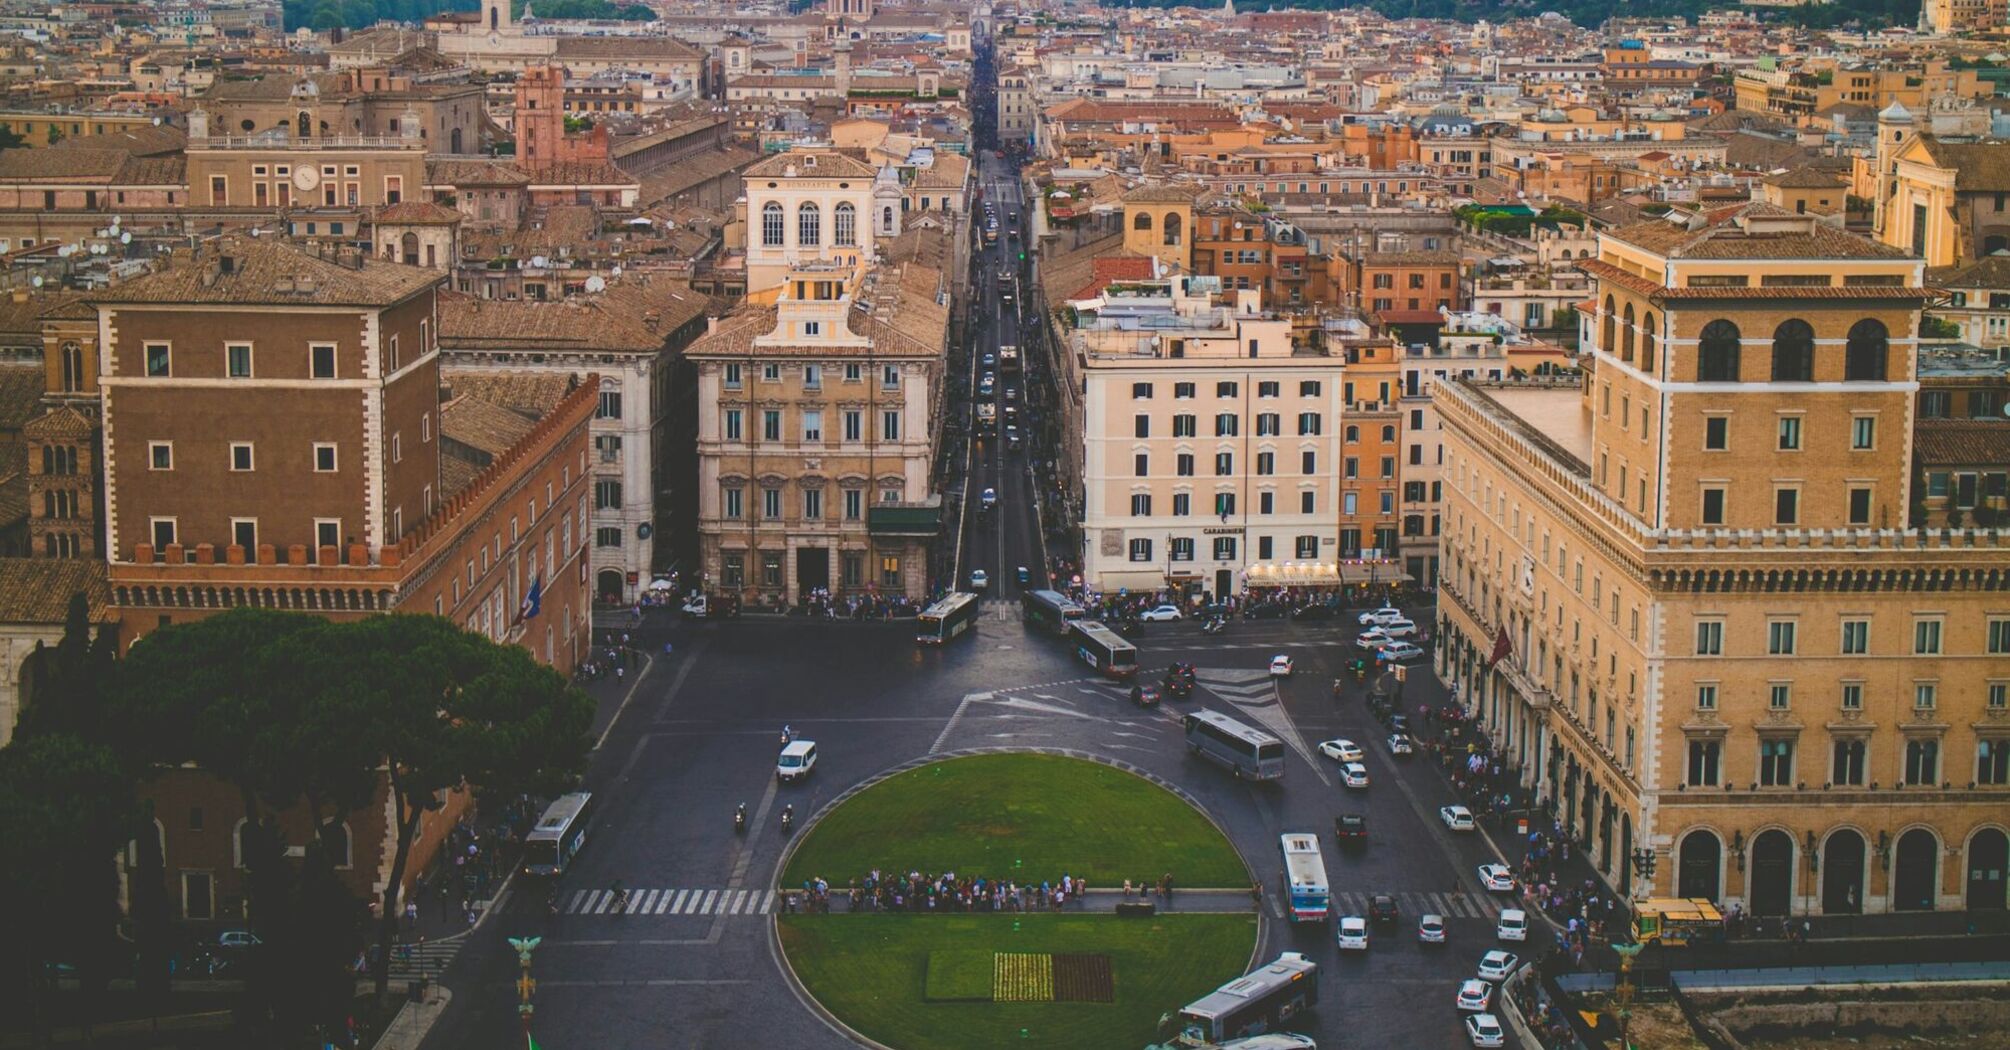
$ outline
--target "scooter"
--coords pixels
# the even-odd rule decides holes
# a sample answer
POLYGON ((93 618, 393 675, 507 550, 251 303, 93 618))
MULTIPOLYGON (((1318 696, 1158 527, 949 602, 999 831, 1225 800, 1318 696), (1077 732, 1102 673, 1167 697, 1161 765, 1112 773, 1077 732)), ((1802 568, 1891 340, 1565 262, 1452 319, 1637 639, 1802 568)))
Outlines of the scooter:
POLYGON ((1337 701, 1341 699, 1343 694, 1343 684, 1341 679, 1337 678, 1332 681, 1332 698, 1337 701))
POLYGON ((793 806, 790 804, 785 806, 781 814, 781 827, 786 834, 792 827, 793 823, 793 806))
POLYGON ((743 802, 737 806, 734 816, 734 831, 741 834, 745 832, 747 820, 746 806, 743 802))

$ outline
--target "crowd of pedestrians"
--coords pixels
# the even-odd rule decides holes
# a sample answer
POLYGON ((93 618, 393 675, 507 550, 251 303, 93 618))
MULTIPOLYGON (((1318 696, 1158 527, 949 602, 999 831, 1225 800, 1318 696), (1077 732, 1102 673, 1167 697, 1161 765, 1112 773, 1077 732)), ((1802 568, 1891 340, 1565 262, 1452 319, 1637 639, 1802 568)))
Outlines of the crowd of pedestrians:
MULTIPOLYGON (((849 911, 937 913, 1060 911, 1072 904, 1079 907, 1088 882, 1065 873, 1058 881, 1022 882, 956 873, 888 872, 875 868, 835 894, 845 900, 849 911)), ((782 902, 784 911, 829 912, 833 893, 827 880, 819 876, 803 881, 800 891, 785 891, 782 902)), ((1170 893, 1170 875, 1165 882, 1170 893)))
POLYGON ((827 588, 814 588, 805 593, 800 608, 804 615, 829 619, 880 620, 914 616, 919 613, 920 605, 915 601, 902 596, 892 597, 876 594, 834 594, 827 588))

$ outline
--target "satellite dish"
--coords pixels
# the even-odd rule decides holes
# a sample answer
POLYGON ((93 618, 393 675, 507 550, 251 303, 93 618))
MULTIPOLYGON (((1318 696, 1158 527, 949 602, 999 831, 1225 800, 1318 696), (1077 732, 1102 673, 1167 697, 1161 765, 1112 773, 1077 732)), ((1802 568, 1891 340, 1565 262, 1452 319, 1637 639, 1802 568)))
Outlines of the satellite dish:
POLYGON ((618 277, 622 275, 623 271, 622 266, 616 265, 610 270, 610 275, 614 277, 618 277))
POLYGON ((606 282, 604 278, 598 276, 588 277, 584 284, 586 291, 596 293, 603 291, 606 287, 606 282))
POLYGON ((119 235, 120 242, 123 244, 128 244, 131 242, 132 236, 130 232, 121 232, 119 235))
POLYGON ((68 258, 76 252, 78 246, 71 244, 64 244, 59 246, 57 254, 61 258, 68 258))
POLYGON ((534 256, 531 260, 531 265, 535 268, 547 268, 549 264, 547 257, 540 255, 534 256))
POLYGON ((38 274, 33 277, 31 282, 34 287, 40 289, 44 284, 44 277, 38 274))

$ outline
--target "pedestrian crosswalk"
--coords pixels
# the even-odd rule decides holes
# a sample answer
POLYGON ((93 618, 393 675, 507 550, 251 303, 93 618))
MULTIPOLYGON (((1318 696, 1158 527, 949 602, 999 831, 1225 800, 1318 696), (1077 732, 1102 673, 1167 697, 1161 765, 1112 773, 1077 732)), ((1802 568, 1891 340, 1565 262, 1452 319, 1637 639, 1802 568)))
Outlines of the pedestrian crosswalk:
MULTIPOLYGON (((1451 918, 1478 918, 1491 920, 1496 918, 1503 907, 1498 899, 1460 892, 1444 893, 1400 892, 1387 895, 1394 897, 1398 905, 1399 915, 1408 920, 1424 914, 1436 914, 1451 918)), ((1368 916, 1374 892, 1336 892, 1332 894, 1334 913, 1340 915, 1368 916)))
POLYGON ((389 971, 391 981, 398 982, 423 978, 438 979, 461 950, 465 938, 457 937, 451 940, 403 942, 392 949, 389 971))
POLYGON ((1019 602, 1006 599, 994 599, 981 602, 981 609, 986 619, 999 622, 1014 622, 1023 620, 1023 607, 1019 602))
POLYGON ((631 916, 680 915, 743 915, 770 914, 775 904, 775 890, 671 888, 667 889, 629 889, 625 913, 614 911, 615 895, 611 890, 577 890, 561 901, 560 912, 567 915, 602 915, 625 914, 631 916))

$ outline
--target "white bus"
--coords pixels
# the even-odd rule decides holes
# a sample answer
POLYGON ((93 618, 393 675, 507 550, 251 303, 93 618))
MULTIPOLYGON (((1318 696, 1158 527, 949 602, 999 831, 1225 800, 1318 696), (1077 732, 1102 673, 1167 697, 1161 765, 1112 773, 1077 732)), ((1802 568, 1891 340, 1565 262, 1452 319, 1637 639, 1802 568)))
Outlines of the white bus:
POLYGON ((1324 865, 1319 836, 1311 833, 1287 833, 1281 836, 1285 889, 1289 907, 1289 917, 1291 922, 1325 922, 1330 916, 1330 888, 1324 865))
POLYGON ((522 871, 528 876, 556 876, 562 874, 583 846, 591 826, 594 814, 591 793, 578 792, 560 796, 549 805, 525 840, 522 871))
POLYGON ((1180 1010, 1178 1045, 1192 1047, 1212 1046, 1233 1039, 1277 1031, 1318 1003, 1317 964, 1301 953, 1285 952, 1272 962, 1227 984, 1180 1010))
POLYGON ((1184 715, 1186 743, 1192 753, 1222 764, 1238 779, 1274 780, 1282 778, 1284 770, 1284 744, 1277 738, 1215 711, 1201 710, 1184 715))

